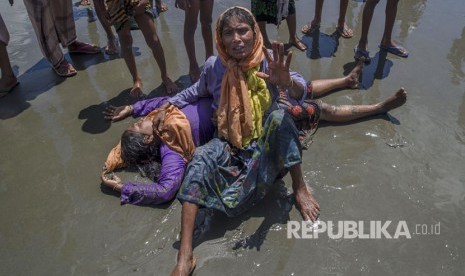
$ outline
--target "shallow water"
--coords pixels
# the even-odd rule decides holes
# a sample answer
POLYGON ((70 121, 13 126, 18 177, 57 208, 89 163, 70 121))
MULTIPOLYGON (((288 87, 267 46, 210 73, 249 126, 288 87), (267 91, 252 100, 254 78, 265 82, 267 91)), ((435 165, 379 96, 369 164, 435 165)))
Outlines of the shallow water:
MULTIPOLYGON (((232 220, 216 213, 194 249, 198 260, 194 275, 462 275, 465 268, 463 233, 465 225, 465 175, 464 171, 465 141, 465 26, 463 12, 465 5, 462 1, 400 0, 393 37, 411 51, 411 57, 404 59, 378 52, 377 46, 384 28, 384 0, 377 7, 369 33, 370 51, 375 60, 363 70, 361 90, 342 90, 325 97, 325 101, 336 104, 366 104, 380 101, 402 86, 409 92, 406 105, 383 116, 344 125, 321 125, 309 150, 304 152, 304 176, 313 189, 322 208, 320 221, 380 221, 405 222, 413 233, 417 224, 430 226, 440 223, 440 235, 412 235, 412 239, 332 239, 323 234, 317 239, 287 239, 287 220, 300 220, 300 215, 283 189, 273 193, 260 205, 241 217, 232 220)), ((100 186, 99 175, 105 157, 131 119, 113 124, 104 121, 101 112, 106 104, 122 105, 134 101, 128 97, 131 79, 123 60, 102 55, 69 57, 79 72, 76 77, 64 80, 57 77, 43 59, 22 2, 18 0, 12 8, 2 0, 0 10, 11 34, 9 54, 21 84, 12 94, 0 99, 0 176, 0 206, 3 214, 0 218, 0 275, 167 275, 175 264, 180 226, 180 205, 177 201, 158 207, 120 206, 117 195, 100 186)), ((363 2, 351 0, 347 14, 348 24, 354 27, 355 37, 349 40, 332 38, 338 11, 338 1, 325 1, 320 37, 304 37, 310 49, 305 53, 294 50, 292 67, 309 79, 340 77, 352 64, 353 49, 360 35, 363 2)), ((167 58, 169 74, 183 86, 189 85, 187 58, 182 39, 183 12, 174 8, 174 0, 168 0, 169 11, 155 21, 167 58)), ((138 31, 133 33, 137 65, 144 81, 144 92, 150 96, 163 95, 158 68, 138 31)), ((79 39, 104 46, 105 36, 100 25, 88 22, 82 9, 74 8, 79 39)), ((313 2, 297 1, 298 30, 313 13, 313 2)), ((234 4, 249 6, 249 1, 215 1, 214 19, 224 9, 234 4)), ((269 24, 269 36, 285 42, 288 38, 284 22, 279 30, 269 24)), ((196 37, 198 61, 205 58, 199 29, 196 37)), ((127 179, 139 178, 133 172, 122 175, 127 179)), ((290 177, 285 177, 285 186, 290 188, 290 177)))

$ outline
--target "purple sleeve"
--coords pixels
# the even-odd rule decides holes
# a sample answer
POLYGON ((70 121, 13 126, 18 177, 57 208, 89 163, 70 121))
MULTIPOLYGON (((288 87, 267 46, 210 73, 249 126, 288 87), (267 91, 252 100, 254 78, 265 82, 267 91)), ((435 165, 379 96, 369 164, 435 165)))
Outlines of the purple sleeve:
POLYGON ((184 174, 186 163, 179 154, 170 149, 166 145, 162 144, 161 149, 161 156, 162 162, 160 174, 158 179, 158 183, 148 184, 141 184, 128 182, 124 184, 121 193, 121 205, 128 204, 161 204, 169 201, 174 198, 180 187, 184 174))
POLYGON ((151 112, 152 111, 158 108, 166 102, 166 100, 170 97, 157 97, 152 99, 142 100, 137 102, 132 105, 133 109, 132 116, 134 117, 138 117, 145 116, 151 112))
POLYGON ((217 73, 214 70, 216 60, 217 62, 217 57, 213 56, 208 58, 201 73, 199 80, 191 86, 183 90, 168 100, 172 104, 180 108, 184 107, 190 103, 196 102, 199 98, 206 97, 212 97, 212 95, 217 86, 217 79, 209 75, 217 73))

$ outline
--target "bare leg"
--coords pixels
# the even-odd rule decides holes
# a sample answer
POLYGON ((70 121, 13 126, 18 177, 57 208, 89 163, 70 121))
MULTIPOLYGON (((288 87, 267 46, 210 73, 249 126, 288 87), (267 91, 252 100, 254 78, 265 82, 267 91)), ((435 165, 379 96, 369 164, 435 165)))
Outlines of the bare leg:
POLYGON ((112 30, 110 22, 109 22, 105 16, 106 9, 103 2, 101 1, 94 1, 94 7, 98 18, 107 36, 107 45, 105 48, 105 52, 109 55, 119 54, 118 53, 117 40, 112 30))
POLYGON ((399 0, 388 0, 386 6, 385 15, 386 13, 385 26, 384 32, 380 45, 386 47, 397 47, 401 53, 401 54, 406 55, 408 55, 408 51, 402 47, 398 45, 396 45, 392 39, 392 32, 395 21, 397 10, 397 8, 399 0))
POLYGON ((176 267, 174 269, 171 273, 172 276, 176 275, 188 275, 192 272, 195 267, 195 258, 193 255, 193 234, 198 207, 197 205, 186 201, 182 205, 181 232, 181 243, 178 255, 176 267))
POLYGON ((335 89, 348 88, 357 88, 359 83, 358 79, 364 64, 364 59, 363 57, 359 59, 357 64, 351 72, 347 76, 339 78, 334 79, 330 79, 316 80, 312 81, 313 95, 315 97, 320 97, 335 89))
POLYGON ((313 19, 311 23, 309 24, 317 26, 320 25, 322 16, 322 12, 324 1, 325 0, 316 0, 315 3, 315 14, 313 19))
POLYGON ((133 80, 133 86, 130 92, 130 96, 138 97, 142 95, 142 80, 138 74, 134 54, 133 56, 132 49, 133 42, 128 23, 117 33, 120 39, 121 47, 121 55, 125 61, 126 64, 129 70, 133 80))
POLYGON ((371 23, 374 11, 375 8, 379 1, 380 0, 367 0, 364 7, 363 11, 362 24, 362 32, 357 48, 360 50, 365 50, 365 52, 368 48, 368 33, 371 23))
POLYGON ((345 38, 349 38, 353 36, 353 30, 348 27, 345 22, 345 18, 348 5, 348 0, 340 0, 340 5, 339 16, 338 21, 337 28, 340 34, 345 38))
POLYGON ((315 30, 317 30, 320 26, 321 21, 322 11, 324 0, 316 0, 315 3, 315 12, 314 17, 312 21, 307 23, 303 26, 301 30, 305 35, 309 35, 313 34, 315 30))
POLYGON ((163 47, 160 42, 157 34, 155 25, 153 21, 145 12, 145 6, 140 6, 136 8, 135 16, 134 17, 139 26, 139 27, 143 34, 147 44, 150 48, 161 72, 161 78, 164 85, 168 94, 171 94, 177 91, 177 87, 175 83, 169 78, 167 73, 166 64, 163 47))
POLYGON ((287 26, 288 24, 289 37, 289 41, 293 46, 302 51, 304 51, 308 48, 307 47, 297 36, 296 31, 296 15, 295 13, 290 15, 286 18, 287 26))
POLYGON ((0 86, 0 90, 7 89, 14 86, 17 82, 17 79, 13 72, 10 62, 7 50, 6 45, 1 42, 0 43, 0 65, 1 73, 0 86))
POLYGON ((194 0, 190 2, 191 4, 190 8, 186 8, 185 12, 184 31, 183 38, 184 36, 184 42, 188 57, 189 61, 189 74, 192 82, 196 82, 200 77, 200 71, 199 66, 197 62, 195 48, 195 42, 194 38, 195 32, 197 28, 199 11, 200 7, 200 0, 194 0))
POLYGON ((346 122, 366 117, 385 113, 391 110, 401 106, 405 103, 407 99, 407 95, 403 87, 394 94, 383 101, 375 104, 369 105, 346 105, 336 106, 327 104, 320 101, 319 103, 321 110, 320 119, 331 122, 346 122))
POLYGON ((214 0, 205 0, 200 2, 200 18, 202 34, 205 46, 205 50, 206 56, 205 60, 207 59, 214 54, 213 49, 213 40, 211 24, 212 24, 212 16, 213 10, 214 0))
POLYGON ((268 49, 271 49, 272 47, 272 45, 268 37, 266 29, 266 21, 261 21, 257 22, 259 27, 262 34, 264 46, 268 49))
POLYGON ((294 193, 296 201, 296 206, 300 212, 304 220, 307 221, 309 220, 314 221, 318 218, 320 211, 320 207, 319 205, 313 196, 311 190, 307 186, 303 178, 302 173, 301 165, 297 164, 290 168, 290 172, 292 180, 292 186, 294 193))

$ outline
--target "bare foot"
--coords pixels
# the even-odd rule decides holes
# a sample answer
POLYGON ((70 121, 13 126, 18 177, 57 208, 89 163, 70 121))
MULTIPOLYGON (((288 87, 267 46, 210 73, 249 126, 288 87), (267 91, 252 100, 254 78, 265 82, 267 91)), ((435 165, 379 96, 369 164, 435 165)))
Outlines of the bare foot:
POLYGON ((365 61, 365 57, 361 57, 358 59, 358 63, 356 65, 349 74, 350 75, 347 75, 345 79, 346 79, 347 87, 354 88, 358 88, 359 84, 359 77, 364 65, 365 61))
POLYGON ((395 94, 387 98, 387 99, 380 103, 380 113, 385 113, 398 107, 402 106, 406 102, 407 98, 407 94, 404 88, 402 86, 395 94))
POLYGON ((174 93, 178 91, 178 87, 177 86, 169 77, 165 77, 164 79, 163 77, 163 83, 165 87, 168 94, 170 94, 174 93))
POLYGON ((320 207, 307 186, 304 182, 303 185, 298 186, 301 187, 294 191, 296 202, 296 206, 305 221, 309 220, 314 221, 318 218, 320 211, 320 207))
POLYGON ((189 72, 190 80, 191 78, 192 83, 196 83, 199 80, 200 76, 201 73, 199 68, 198 67, 198 66, 192 69, 192 67, 189 72))
POLYGON ((293 46, 297 48, 297 49, 301 51, 305 51, 307 48, 307 46, 296 36, 294 36, 294 38, 289 40, 289 43, 293 46))
POLYGON ((133 84, 133 86, 130 92, 130 96, 135 98, 139 98, 143 96, 142 87, 142 80, 140 79, 136 79, 133 84))
POLYGON ((119 50, 118 47, 118 43, 116 37, 113 37, 108 39, 107 46, 105 48, 105 53, 109 55, 114 55, 118 54, 119 50))
POLYGON ((174 269, 171 273, 170 275, 173 276, 186 276, 191 275, 196 265, 196 259, 192 254, 190 257, 184 258, 182 256, 178 255, 178 261, 175 268, 174 269))

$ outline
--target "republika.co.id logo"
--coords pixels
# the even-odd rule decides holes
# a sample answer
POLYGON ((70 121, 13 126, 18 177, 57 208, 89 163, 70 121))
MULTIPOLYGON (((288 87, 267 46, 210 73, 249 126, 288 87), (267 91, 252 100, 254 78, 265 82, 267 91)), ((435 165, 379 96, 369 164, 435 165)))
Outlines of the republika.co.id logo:
POLYGON ((409 227, 406 221, 398 221, 396 224, 391 221, 335 221, 337 222, 329 221, 326 222, 319 220, 313 223, 308 221, 288 221, 287 226, 287 239, 316 239, 320 236, 325 234, 331 239, 398 239, 400 238, 411 239, 413 235, 440 235, 440 222, 433 224, 414 224, 414 227, 409 227))

